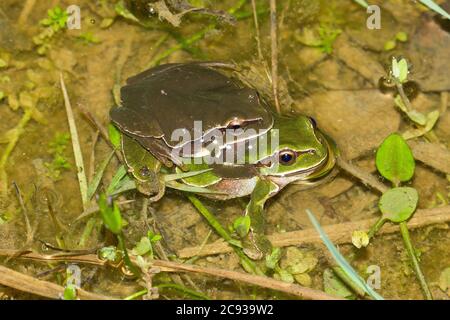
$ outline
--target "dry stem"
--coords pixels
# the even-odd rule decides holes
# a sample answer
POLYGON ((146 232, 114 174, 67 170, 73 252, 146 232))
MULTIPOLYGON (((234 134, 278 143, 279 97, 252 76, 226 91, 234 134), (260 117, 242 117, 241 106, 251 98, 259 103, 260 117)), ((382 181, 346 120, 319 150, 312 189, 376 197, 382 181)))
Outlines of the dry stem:
MULTIPOLYGON (((372 225, 374 225, 378 219, 366 219, 358 221, 323 226, 323 228, 331 240, 336 244, 351 243, 351 235, 354 230, 363 230, 368 231, 372 225)), ((319 234, 312 228, 308 229, 274 234, 267 237, 275 247, 282 247, 312 243, 321 243, 322 241, 319 234)), ((417 228, 431 224, 444 223, 450 221, 450 206, 429 209, 418 209, 413 218, 407 222, 408 228, 417 228)), ((204 245, 202 248, 198 247, 192 247, 181 249, 178 253, 179 258, 189 258, 195 256, 205 256, 232 252, 233 249, 222 239, 211 244, 204 245)), ((386 224, 377 234, 381 234, 398 232, 398 226, 393 224, 386 224)))
MULTIPOLYGON (((62 295, 64 291, 64 287, 51 282, 40 280, 0 265, 0 284, 18 290, 53 299, 61 299, 62 295)), ((77 297, 81 299, 92 300, 110 300, 114 298, 101 295, 89 292, 79 288, 77 290, 77 297)))

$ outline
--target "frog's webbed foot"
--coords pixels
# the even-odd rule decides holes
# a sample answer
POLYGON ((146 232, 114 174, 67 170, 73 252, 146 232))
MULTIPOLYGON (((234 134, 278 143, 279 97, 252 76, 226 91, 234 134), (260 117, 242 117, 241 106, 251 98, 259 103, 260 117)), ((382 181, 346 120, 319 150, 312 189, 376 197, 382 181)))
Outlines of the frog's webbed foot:
POLYGON ((137 181, 137 187, 138 191, 149 197, 149 201, 151 202, 155 202, 159 200, 164 196, 165 192, 165 185, 163 180, 161 179, 156 178, 156 179, 150 182, 151 181, 140 182, 142 181, 137 181))
POLYGON ((269 180, 259 179, 252 193, 250 201, 247 206, 245 214, 250 217, 250 230, 246 240, 243 241, 244 251, 245 254, 252 259, 256 260, 261 259, 272 251, 272 246, 269 240, 264 235, 265 224, 264 213, 264 203, 279 190, 277 185, 269 180))
POLYGON ((156 202, 158 201, 164 196, 165 192, 165 184, 162 180, 162 182, 160 182, 159 189, 158 193, 154 196, 150 197, 149 200, 151 202, 156 202))
POLYGON ((260 260, 266 256, 266 255, 270 254, 272 250, 272 246, 269 240, 262 234, 256 233, 251 229, 246 240, 244 240, 243 245, 244 246, 243 250, 246 255, 250 258, 254 260, 260 260))

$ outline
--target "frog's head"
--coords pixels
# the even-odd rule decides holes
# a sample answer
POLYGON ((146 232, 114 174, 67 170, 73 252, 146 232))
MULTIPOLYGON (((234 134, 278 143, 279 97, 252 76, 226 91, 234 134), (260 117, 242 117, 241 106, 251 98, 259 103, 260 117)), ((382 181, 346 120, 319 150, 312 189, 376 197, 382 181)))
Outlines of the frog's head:
POLYGON ((330 173, 334 167, 336 161, 337 149, 334 141, 319 130, 314 119, 303 115, 293 117, 287 117, 275 116, 274 124, 270 134, 270 140, 277 143, 271 143, 271 155, 261 161, 260 173, 277 182, 284 185, 293 181, 302 181, 306 184, 314 182, 330 173))

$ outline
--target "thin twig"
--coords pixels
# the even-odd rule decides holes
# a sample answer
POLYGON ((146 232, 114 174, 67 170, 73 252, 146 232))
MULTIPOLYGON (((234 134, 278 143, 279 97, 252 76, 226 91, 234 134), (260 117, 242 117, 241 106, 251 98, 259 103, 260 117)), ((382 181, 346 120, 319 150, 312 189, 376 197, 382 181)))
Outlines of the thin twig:
POLYGON ((272 77, 271 75, 272 81, 272 86, 275 104, 276 110, 279 115, 281 111, 278 96, 278 55, 277 32, 277 19, 276 4, 276 0, 270 0, 270 13, 271 29, 270 33, 271 37, 271 51, 272 77))
POLYGON ((255 30, 255 38, 257 46, 258 57, 261 61, 264 59, 261 47, 260 35, 258 19, 256 4, 256 1, 254 0, 251 1, 252 7, 253 15, 255 30))
POLYGON ((22 209, 26 226, 27 235, 27 239, 26 244, 31 243, 31 242, 33 238, 33 232, 30 221, 28 215, 28 211, 24 203, 22 195, 20 190, 18 186, 15 181, 13 181, 13 185, 15 189, 19 203, 22 209))
POLYGON ((445 113, 447 111, 449 98, 449 92, 445 91, 440 93, 440 113, 441 115, 445 113))
POLYGON ((82 200, 83 208, 86 209, 88 201, 88 197, 87 193, 88 187, 86 176, 79 138, 71 104, 69 98, 66 87, 64 81, 62 71, 60 74, 60 80, 61 88, 63 93, 66 111, 68 120, 72 143, 76 166, 77 166, 77 173, 78 179, 81 195, 82 200))
MULTIPOLYGON (((324 231, 335 244, 340 244, 351 243, 351 235, 354 230, 363 230, 367 231, 377 222, 378 218, 368 219, 352 222, 348 222, 323 226, 324 231)), ((314 243, 322 243, 322 240, 314 228, 270 235, 268 237, 274 247, 282 247, 291 246, 314 243)), ((421 209, 417 210, 413 217, 407 223, 409 229, 417 228, 433 224, 444 223, 450 221, 450 206, 446 206, 430 209, 421 209)), ((190 258, 196 256, 206 256, 231 252, 234 250, 225 242, 221 240, 203 246, 203 248, 198 247, 190 247, 182 249, 178 252, 178 257, 183 258, 190 258)), ((398 226, 395 224, 386 223, 377 234, 384 234, 398 232, 398 226)))
POLYGON ((99 135, 99 130, 96 130, 93 135, 92 141, 92 145, 90 155, 89 163, 88 182, 89 184, 92 183, 93 177, 94 179, 95 169, 95 147, 97 143, 99 135))
POLYGON ((26 0, 26 1, 22 10, 19 16, 18 20, 18 24, 21 26, 23 26, 28 19, 29 14, 31 13, 36 2, 36 0, 26 0))
POLYGON ((83 106, 79 104, 78 106, 77 106, 86 118, 99 132, 102 137, 115 153, 116 156, 121 163, 124 163, 123 158, 121 152, 114 147, 109 138, 109 136, 107 130, 97 118, 83 106))
POLYGON ((389 189, 385 185, 378 181, 378 179, 371 174, 367 172, 345 160, 338 156, 337 161, 338 166, 353 176, 358 179, 366 185, 374 189, 379 192, 384 193, 389 189))
MULTIPOLYGON (((16 271, 0 265, 0 284, 17 290, 26 292, 48 298, 55 299, 61 299, 62 295, 64 291, 64 287, 51 282, 40 280, 28 275, 16 271)), ((111 300, 116 298, 110 297, 89 292, 77 287, 77 297, 81 299, 92 300, 111 300)))
MULTIPOLYGON (((204 274, 243 282, 257 286, 283 292, 306 299, 321 300, 328 300, 343 299, 338 297, 327 294, 321 291, 288 283, 264 276, 255 275, 239 272, 226 270, 218 268, 204 267, 188 264, 162 260, 152 260, 152 267, 158 267, 165 272, 178 272, 183 271, 204 274)), ((64 254, 49 256, 45 256, 34 253, 25 253, 16 258, 29 259, 37 261, 73 261, 83 263, 105 266, 106 262, 99 259, 95 254, 79 255, 80 256, 64 254)), ((0 249, 0 256, 18 255, 16 250, 10 250, 0 249)))
POLYGON ((396 79, 394 79, 396 87, 400 96, 405 107, 407 112, 409 112, 413 110, 412 104, 404 91, 403 85, 396 79))

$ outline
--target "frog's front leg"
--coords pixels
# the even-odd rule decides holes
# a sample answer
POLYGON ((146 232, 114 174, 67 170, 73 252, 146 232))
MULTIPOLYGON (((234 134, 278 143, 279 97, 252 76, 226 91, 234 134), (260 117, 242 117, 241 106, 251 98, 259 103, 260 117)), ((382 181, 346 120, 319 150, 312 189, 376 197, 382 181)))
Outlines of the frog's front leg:
POLYGON ((269 254, 271 251, 271 243, 265 236, 265 227, 264 206, 267 200, 279 191, 279 186, 267 179, 259 178, 251 195, 250 201, 246 207, 245 214, 249 216, 251 223, 247 243, 244 242, 244 252, 251 258, 256 260, 263 258, 265 254, 269 254))

